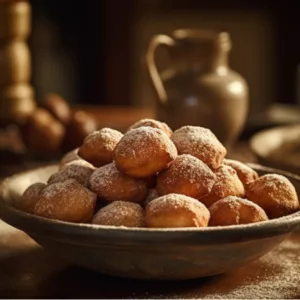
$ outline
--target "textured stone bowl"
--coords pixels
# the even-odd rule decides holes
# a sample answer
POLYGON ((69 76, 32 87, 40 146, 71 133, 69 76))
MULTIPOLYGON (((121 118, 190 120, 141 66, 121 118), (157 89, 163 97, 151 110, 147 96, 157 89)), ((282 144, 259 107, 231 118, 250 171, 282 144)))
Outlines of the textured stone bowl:
MULTIPOLYGON (((133 229, 99 226, 88 224, 75 224, 46 219, 21 212, 14 208, 14 203, 20 199, 20 194, 31 184, 37 181, 45 182, 52 173, 56 170, 58 166, 48 166, 18 174, 6 179, 1 186, 0 208, 1 218, 9 224, 25 232, 44 248, 53 252, 80 266, 110 275, 132 278, 166 280, 166 279, 179 280, 203 277, 223 273, 261 257, 284 240, 300 223, 300 211, 285 217, 260 223, 237 226, 220 227, 168 229, 133 229)), ((300 177, 295 175, 257 165, 252 165, 260 174, 273 173, 283 174, 289 178, 300 194, 300 177)))

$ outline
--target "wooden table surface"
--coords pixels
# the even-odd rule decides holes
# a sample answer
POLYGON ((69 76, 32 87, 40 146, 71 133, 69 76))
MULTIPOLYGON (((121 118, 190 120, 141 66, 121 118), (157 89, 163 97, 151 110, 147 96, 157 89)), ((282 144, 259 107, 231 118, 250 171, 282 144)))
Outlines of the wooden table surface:
MULTIPOLYGON (((143 298, 178 298, 182 299, 193 298, 197 299, 201 298, 228 299, 232 298, 269 299, 279 298, 290 299, 300 299, 300 231, 294 233, 285 241, 272 251, 260 259, 225 274, 208 278, 178 282, 167 282, 141 281, 109 277, 72 265, 56 256, 47 252, 39 246, 24 233, 11 227, 0 220, 0 298, 128 298, 132 299, 143 298)), ((33 162, 22 164, 18 162, 0 161, 0 177, 17 171, 39 163, 33 162)), ((253 161, 253 157, 249 151, 246 142, 236 145, 231 152, 231 157, 246 161, 253 161)), ((123 121, 121 127, 126 125, 128 121, 121 109, 118 119, 123 121)), ((130 115, 130 121, 149 114, 145 112, 130 115)), ((109 117, 107 123, 102 119, 104 125, 112 123, 109 117)))

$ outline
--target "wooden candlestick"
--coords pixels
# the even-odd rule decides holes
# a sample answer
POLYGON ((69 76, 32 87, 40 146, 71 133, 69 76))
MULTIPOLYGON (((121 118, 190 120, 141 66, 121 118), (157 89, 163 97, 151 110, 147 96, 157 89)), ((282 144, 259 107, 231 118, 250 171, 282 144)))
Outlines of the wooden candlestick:
POLYGON ((3 124, 15 123, 19 124, 23 122, 30 113, 35 109, 34 90, 30 83, 31 77, 31 57, 29 48, 27 43, 27 39, 31 30, 31 8, 28 1, 9 1, 0 1, 0 123, 3 124))

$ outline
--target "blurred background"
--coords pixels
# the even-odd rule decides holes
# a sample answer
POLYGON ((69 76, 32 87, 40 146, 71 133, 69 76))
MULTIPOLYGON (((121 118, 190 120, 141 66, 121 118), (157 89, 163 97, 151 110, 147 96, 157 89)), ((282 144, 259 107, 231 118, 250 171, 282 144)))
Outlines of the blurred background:
POLYGON ((105 105, 125 105, 148 106, 153 105, 155 94, 149 79, 144 57, 151 35, 158 33, 168 33, 177 28, 197 28, 206 27, 221 28, 228 31, 232 37, 233 47, 230 57, 230 66, 244 76, 250 86, 250 115, 257 113, 268 104, 275 102, 293 104, 300 103, 300 98, 297 94, 297 68, 300 62, 299 12, 296 1, 258 1, 212 0, 208 1, 190 0, 181 1, 175 0, 90 0, 86 1, 56 0, 32 0, 33 19, 30 46, 32 51, 33 81, 38 97, 50 91, 55 91, 73 103, 105 105))
MULTIPOLYGON (((31 58, 30 82, 35 90, 34 100, 41 106, 47 93, 57 93, 71 105, 72 110, 77 107, 84 110, 80 115, 72 115, 73 120, 68 123, 57 124, 57 119, 49 117, 48 128, 40 126, 46 113, 38 111, 29 116, 31 124, 26 132, 21 128, 23 139, 31 135, 32 141, 27 143, 28 148, 43 145, 44 134, 49 134, 49 142, 53 142, 51 156, 55 152, 61 153, 78 146, 86 134, 103 126, 125 129, 133 122, 141 118, 153 116, 153 112, 157 99, 157 95, 147 69, 146 54, 152 36, 156 34, 170 34, 177 28, 203 28, 220 29, 228 32, 231 36, 232 48, 229 58, 230 67, 242 75, 249 87, 249 109, 240 139, 245 141, 249 151, 249 140, 256 132, 273 126, 300 123, 300 40, 299 1, 295 0, 288 1, 202 0, 90 0, 83 1, 62 0, 31 0, 30 35, 22 41, 29 46, 31 58), (92 124, 85 112, 93 113, 97 123, 92 124), (53 130, 53 121, 58 132, 47 132, 53 130), (80 140, 74 141, 73 136, 80 136, 80 140)), ((24 146, 16 142, 16 130, 4 131, 0 129, 0 145, 5 149, 10 148, 13 140, 13 152, 24 153, 24 146)), ((263 137, 257 144, 261 145, 261 140, 276 146, 284 144, 285 133, 267 140, 263 137)), ((0 39, 0 50, 15 41, 7 39, 0 39)), ((167 53, 161 50, 157 60, 168 62, 167 53)), ((1 102, 8 106, 16 100, 23 110, 20 98, 1 102)), ((296 127, 293 140, 300 140, 300 128, 296 127)), ((8 50, 8 56, 2 55, 2 65, 11 58, 8 50)), ((7 3, 15 3, 10 0, 0 0, 0 5, 7 3)), ((11 60, 11 66, 18 66, 17 60, 11 60)), ((250 143, 252 153, 258 150, 250 143)), ((248 157, 241 157, 242 160, 254 160, 248 157)), ((3 24, 9 22, 2 17, 3 24)), ((297 151, 298 158, 300 153, 300 145, 297 151)), ((36 149, 39 154, 44 150, 36 149)), ((239 153, 247 151, 238 149, 239 153)), ((3 109, 2 118, 6 115, 3 109)))

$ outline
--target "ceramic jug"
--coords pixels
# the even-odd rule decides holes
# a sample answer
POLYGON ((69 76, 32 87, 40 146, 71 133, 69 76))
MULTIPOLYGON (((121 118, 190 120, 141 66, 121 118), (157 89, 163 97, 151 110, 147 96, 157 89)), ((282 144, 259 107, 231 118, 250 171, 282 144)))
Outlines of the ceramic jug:
POLYGON ((231 69, 228 64, 228 55, 231 49, 230 37, 228 33, 201 29, 178 29, 173 32, 171 36, 159 35, 154 36, 150 42, 146 56, 149 72, 158 96, 156 115, 157 119, 168 123, 173 130, 184 125, 204 126, 211 129, 221 141, 227 145, 231 145, 236 140, 244 126, 248 110, 248 90, 247 83, 241 75, 231 69), (155 57, 156 51, 160 45, 164 45, 168 51, 170 59, 170 67, 162 71, 157 67, 155 57))

